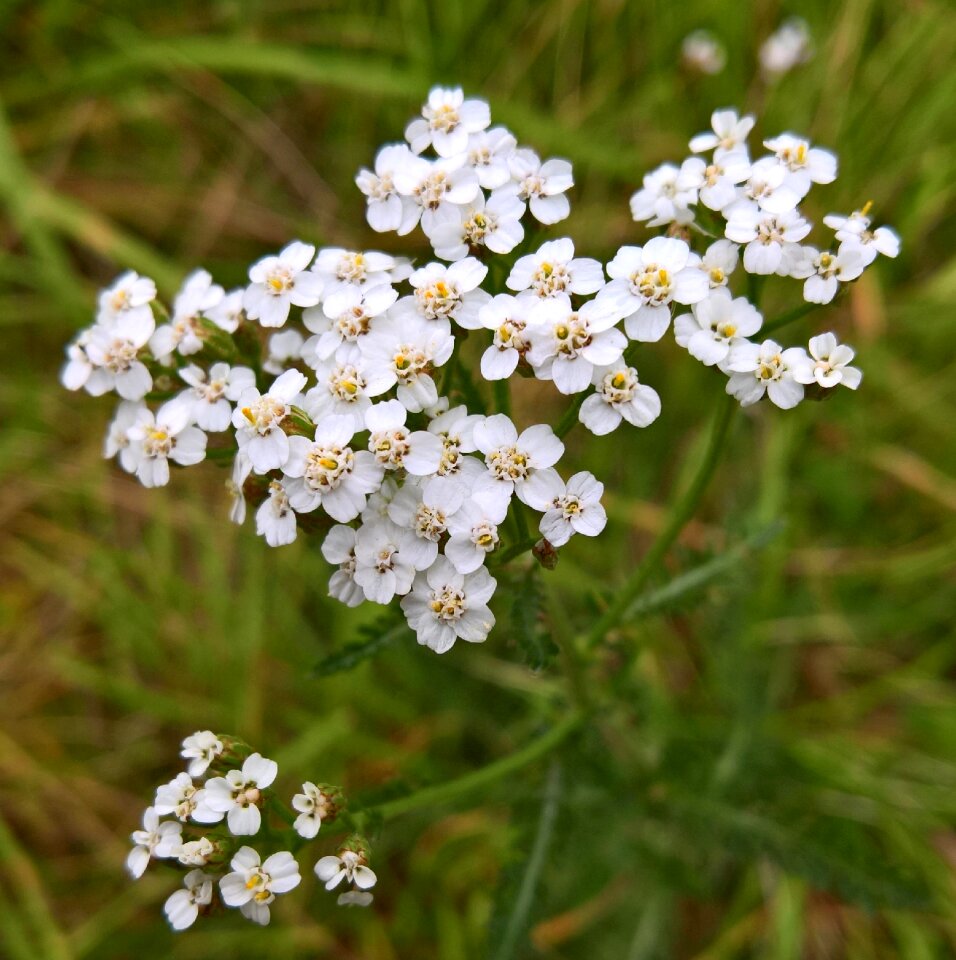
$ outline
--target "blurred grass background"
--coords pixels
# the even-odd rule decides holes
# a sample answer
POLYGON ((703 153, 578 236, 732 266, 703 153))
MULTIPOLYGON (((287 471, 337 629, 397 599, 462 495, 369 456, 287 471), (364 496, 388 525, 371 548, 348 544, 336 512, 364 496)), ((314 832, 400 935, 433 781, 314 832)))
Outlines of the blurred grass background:
MULTIPOLYGON (((956 956, 956 638, 953 627, 956 508, 956 266, 953 229, 956 24, 949 4, 932 0, 638 3, 616 1, 317 3, 300 0, 154 4, 11 0, 0 7, 0 327, 5 357, 0 396, 0 956, 14 958, 211 957, 237 951, 274 957, 441 958, 924 958, 956 956), (461 83, 530 146, 574 161, 577 181, 566 229, 586 254, 604 258, 645 235, 628 219, 627 198, 650 166, 685 156, 686 142, 720 105, 760 111, 759 134, 796 130, 840 153, 841 178, 811 203, 812 218, 874 202, 876 217, 902 233, 902 257, 878 262, 841 305, 785 331, 788 341, 831 327, 857 347, 866 378, 859 394, 741 417, 705 507, 670 556, 666 580, 713 558, 779 519, 786 525, 768 544, 741 549, 698 591, 625 623, 587 671, 603 710, 578 739, 522 775, 466 802, 393 820, 375 837, 376 907, 345 912, 309 880, 277 904, 269 931, 227 916, 173 939, 159 909, 178 877, 158 869, 132 885, 121 870, 128 837, 155 785, 176 772, 178 740, 200 726, 236 732, 277 761, 290 794, 302 778, 340 782, 368 796, 448 780, 517 749, 568 708, 560 662, 531 672, 515 642, 521 622, 499 605, 499 627, 486 645, 436 657, 405 642, 350 671, 317 678, 314 664, 343 646, 376 611, 351 612, 325 599, 327 571, 312 542, 274 551, 226 522, 221 471, 211 464, 150 493, 99 458, 111 402, 66 394, 56 383, 64 342, 90 319, 95 290, 126 266, 153 274, 168 298, 187 269, 201 263, 226 285, 242 283, 245 264, 291 239, 427 253, 367 231, 353 176, 383 142, 398 138, 433 82, 461 83), (754 78, 758 44, 791 12, 809 20, 815 58, 770 87, 754 78), (713 29, 730 52, 723 75, 695 78, 679 66, 680 40, 698 26, 713 29)), ((566 645, 643 553, 698 450, 723 382, 666 340, 642 352, 641 376, 661 393, 665 411, 654 427, 599 440, 571 434, 567 470, 588 468, 607 481, 611 524, 599 542, 573 542, 556 571, 537 577, 545 628, 566 645)), ((795 283, 768 286, 764 312, 772 316, 798 296, 795 283)), ((558 418, 560 398, 545 388, 523 397, 558 418)))

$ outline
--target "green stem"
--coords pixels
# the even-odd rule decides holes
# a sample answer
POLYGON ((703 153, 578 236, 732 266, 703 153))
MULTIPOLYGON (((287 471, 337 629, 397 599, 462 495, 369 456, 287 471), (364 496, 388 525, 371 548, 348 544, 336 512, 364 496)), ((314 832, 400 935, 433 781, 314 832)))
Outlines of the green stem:
POLYGON ((819 304, 811 303, 806 303, 787 311, 768 321, 759 332, 762 336, 770 333, 806 315, 819 307, 819 304))
POLYGON ((627 581, 617 592, 611 603, 594 625, 587 636, 585 646, 589 648, 595 647, 626 613, 694 513, 719 461, 723 446, 733 414, 737 408, 737 403, 731 396, 725 396, 717 410, 708 447, 699 468, 690 485, 672 509, 667 523, 627 581))
POLYGON ((590 395, 591 390, 586 390, 576 396, 569 407, 565 411, 554 430, 555 434, 562 439, 573 427, 578 421, 578 416, 580 409, 588 395, 590 395))
POLYGON ((531 550, 541 538, 540 537, 529 537, 514 544, 500 552, 500 554, 493 554, 495 566, 499 566, 504 564, 526 552, 531 550))
POLYGON ((477 791, 522 769, 552 751, 583 725, 585 718, 585 713, 576 711, 554 726, 545 734, 513 753, 482 768, 451 781, 424 788, 406 796, 370 808, 365 812, 370 816, 387 820, 411 812, 444 804, 477 791))
POLYGON ((493 393, 496 412, 504 414, 510 418, 511 414, 511 401, 509 383, 507 379, 493 380, 493 393))

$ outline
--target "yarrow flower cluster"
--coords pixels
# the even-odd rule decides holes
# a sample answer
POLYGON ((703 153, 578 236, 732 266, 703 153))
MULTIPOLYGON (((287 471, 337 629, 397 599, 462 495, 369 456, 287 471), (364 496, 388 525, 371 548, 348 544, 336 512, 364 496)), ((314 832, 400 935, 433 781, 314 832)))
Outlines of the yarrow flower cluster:
MULTIPOLYGON (((186 771, 158 787, 152 804, 143 813, 143 827, 130 835, 133 845, 127 859, 127 871, 137 880, 156 859, 184 871, 182 886, 167 898, 163 911, 174 930, 183 930, 193 925, 199 917, 224 908, 237 908, 244 917, 262 926, 270 923, 270 907, 277 896, 293 890, 301 881, 298 860, 289 849, 266 854, 252 845, 269 813, 293 826, 286 829, 286 841, 314 840, 324 822, 334 829, 352 826, 340 788, 308 782, 291 798, 292 813, 274 790, 278 764, 253 752, 239 740, 204 729, 185 738, 180 755, 189 761, 186 771)), ((338 896, 339 905, 369 905, 377 877, 369 867, 369 844, 362 835, 351 833, 334 846, 336 853, 319 857, 312 868, 329 891, 345 880, 350 888, 338 896), (340 869, 331 871, 333 861, 340 869)))
MULTIPOLYGON (((550 558, 575 535, 598 536, 606 525, 602 483, 586 470, 562 478, 563 434, 577 421, 597 436, 653 423, 661 411, 660 396, 638 375, 637 354, 673 326, 677 344, 727 376, 727 390, 747 407, 765 396, 780 408, 794 407, 806 393, 861 383, 853 352, 829 333, 811 339, 808 350, 759 338, 764 320, 756 305, 731 290, 741 272, 797 278, 809 303, 827 304, 879 255, 896 256, 900 241, 888 227, 872 228, 869 208, 824 218, 838 245, 806 245, 811 226, 799 208, 813 187, 836 179, 837 157, 790 132, 762 141, 768 153, 752 161, 747 142, 756 121, 725 109, 712 114, 712 129, 691 139, 689 159, 652 170, 629 202, 633 218, 665 233, 619 249, 607 263, 580 255, 569 237, 541 240, 525 230, 567 218, 572 171, 566 159, 542 160, 491 119, 488 105, 455 89, 435 88, 399 144, 387 145, 357 178, 373 229, 406 235, 420 225, 439 259, 418 263, 383 252, 316 247, 297 240, 250 266, 247 286, 227 292, 203 269, 189 275, 167 311, 150 279, 127 272, 100 296, 95 322, 69 345, 62 380, 67 388, 121 398, 103 450, 148 487, 167 484, 171 465, 188 466, 207 458, 231 459, 232 520, 241 524, 252 511, 257 532, 273 547, 289 544, 304 531, 320 533, 322 554, 333 567, 328 592, 346 605, 398 602, 420 643, 441 654, 459 641, 484 642, 496 620, 491 607, 500 560, 530 551, 550 558), (507 381, 515 375, 550 383, 559 396, 574 397, 558 427, 511 419, 507 381)), ((256 826, 260 808, 231 802, 247 794, 246 781, 234 779, 210 792, 205 804, 240 832, 256 826)))

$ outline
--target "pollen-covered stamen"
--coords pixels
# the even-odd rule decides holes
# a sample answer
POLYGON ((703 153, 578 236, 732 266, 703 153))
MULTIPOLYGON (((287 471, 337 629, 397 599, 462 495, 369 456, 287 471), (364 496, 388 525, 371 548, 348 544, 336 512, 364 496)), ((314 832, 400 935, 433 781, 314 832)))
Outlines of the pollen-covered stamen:
POLYGON ((669 301, 671 297, 673 279, 668 270, 655 264, 649 264, 629 277, 633 294, 643 298, 647 303, 662 304, 669 301))
POLYGON ((428 366, 428 358, 424 352, 412 345, 405 345, 398 348, 393 357, 393 367, 400 383, 406 383, 413 380, 424 372, 428 366))
POLYGON ((519 183, 519 198, 529 200, 535 197, 545 196, 546 184, 543 178, 535 174, 531 174, 519 183))
POLYGON ((526 326, 524 321, 513 318, 505 318, 494 331, 494 346, 501 350, 514 349, 521 353, 526 352, 530 345, 523 335, 526 326))
POLYGON ((276 480, 271 480, 269 486, 269 494, 271 502, 271 508, 276 517, 280 519, 285 517, 290 513, 291 509, 288 497, 282 484, 276 480))
POLYGON ((343 312, 334 322, 336 330, 342 340, 348 342, 354 342, 360 337, 368 333, 370 325, 370 319, 361 306, 355 306, 343 312))
POLYGON ((272 270, 266 277, 264 286, 267 293, 273 296, 279 296, 294 288, 295 284, 293 273, 289 268, 280 266, 272 270))
POLYGON ((781 244, 785 242, 786 225, 778 221, 776 217, 768 217, 761 221, 757 227, 757 241, 767 245, 774 243, 781 244))
POLYGON ((338 402, 351 403, 361 400, 367 382, 357 368, 352 365, 343 365, 336 368, 330 375, 328 381, 329 392, 338 402))
POLYGON ((421 182, 414 192, 415 199, 422 207, 430 209, 437 209, 443 202, 450 187, 447 174, 440 170, 432 173, 421 182))
POLYGON ((261 792, 254 783, 250 786, 244 785, 237 790, 235 797, 235 802, 239 805, 245 807, 259 805, 261 798, 261 792))
POLYGON ((762 381, 777 380, 782 376, 786 369, 782 357, 779 353, 761 361, 755 372, 755 376, 762 381))
POLYGON ((429 285, 417 288, 415 292, 416 303, 419 311, 428 319, 435 319, 449 316, 461 304, 461 296, 459 290, 453 285, 444 280, 439 280, 429 285))
POLYGON ((806 141, 800 141, 794 146, 785 146, 778 152, 777 156, 791 171, 795 171, 805 166, 807 162, 808 150, 808 145, 806 141))
POLYGON ((175 439, 166 431, 160 427, 154 427, 147 432, 143 441, 143 448, 144 452, 147 457, 168 457, 175 445, 175 439))
POLYGON ((369 450, 375 455, 376 459, 388 469, 397 469, 402 466, 404 457, 409 451, 408 437, 409 433, 404 427, 392 430, 376 432, 370 435, 369 450))
POLYGON ((564 519, 569 519, 581 513, 583 506, 582 502, 579 497, 573 494, 566 494, 553 500, 553 507, 561 511, 564 519))
POLYGON ((722 268, 717 267, 709 269, 709 277, 711 284, 715 286, 724 284, 726 276, 722 268))
POLYGON ((463 237, 473 246, 483 245, 486 234, 492 231, 496 225, 497 219, 485 213, 475 213, 472 217, 465 221, 462 226, 463 237))
POLYGON ((492 451, 486 457, 486 463, 494 478, 502 480, 524 480, 529 474, 530 470, 527 455, 514 446, 502 447, 492 451))
POLYGON ((499 538, 497 530, 497 526, 488 522, 484 522, 472 528, 471 535, 471 540, 474 545, 488 554, 495 549, 499 542, 499 538))
POLYGON ((242 413, 252 426, 261 436, 276 428, 281 420, 286 416, 288 411, 286 405, 268 394, 258 398, 248 406, 242 408, 242 413))
POLYGON ((340 280, 352 283, 363 283, 367 275, 365 258, 364 254, 357 252, 348 252, 343 255, 336 266, 336 276, 340 280))
POLYGON ((532 276, 530 287, 542 298, 550 297, 557 293, 565 292, 572 281, 566 265, 560 263, 542 262, 532 276))
POLYGON ((208 402, 213 403, 220 399, 224 395, 227 385, 225 381, 221 379, 215 379, 206 384, 201 384, 195 388, 197 393, 208 402))
POLYGON ((313 490, 319 492, 334 490, 338 487, 344 477, 351 473, 354 467, 354 453, 349 447, 342 448, 337 447, 323 447, 313 450, 307 455, 305 471, 303 477, 306 484, 313 490))
POLYGON ((117 374, 127 371, 136 360, 138 351, 137 346, 129 340, 117 338, 113 340, 105 352, 102 365, 112 373, 117 374))
POLYGON ((558 323, 554 328, 555 346, 558 354, 573 358, 577 356, 578 351, 589 345, 592 341, 587 321, 582 319, 578 313, 572 313, 566 320, 558 323))
POLYGON ((612 404, 620 404, 628 402, 633 398, 638 381, 633 367, 628 369, 607 373, 603 378, 601 388, 605 399, 612 404))
POLYGON ((430 608, 437 619, 445 621, 455 621, 461 618, 466 611, 465 602, 465 593, 460 589, 447 585, 441 589, 431 592, 430 608))
POLYGON ((433 542, 438 542, 447 528, 447 517, 444 510, 422 503, 417 510, 415 520, 415 532, 420 538, 427 539, 433 542))

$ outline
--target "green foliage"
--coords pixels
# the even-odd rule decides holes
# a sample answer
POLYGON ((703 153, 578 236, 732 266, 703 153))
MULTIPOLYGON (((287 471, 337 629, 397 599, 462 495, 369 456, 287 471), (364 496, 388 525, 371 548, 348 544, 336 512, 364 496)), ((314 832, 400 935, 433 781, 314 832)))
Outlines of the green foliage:
MULTIPOLYGON (((0 324, 6 359, 0 390, 0 950, 13 958, 306 957, 523 957, 947 959, 956 953, 953 858, 956 817, 953 597, 956 562, 956 400, 953 355, 956 27, 942 0, 730 4, 445 2, 88 4, 40 0, 0 5, 0 208, 0 324), (244 265, 292 238, 429 256, 426 246, 367 231, 352 176, 408 120, 433 82, 457 83, 490 99, 494 116, 543 153, 570 157, 577 177, 567 231, 586 255, 603 257, 646 236, 628 217, 627 199, 648 167, 679 158, 716 106, 758 111, 760 136, 794 129, 839 152, 842 172, 809 215, 849 210, 868 200, 904 237, 900 259, 881 262, 826 313, 795 316, 778 336, 793 343, 828 326, 857 347, 864 384, 826 404, 739 414, 714 481, 671 549, 658 556, 608 641, 586 650, 586 638, 667 524, 668 505, 690 486, 723 385, 666 339, 637 353, 641 378, 661 392, 664 413, 651 428, 594 439, 567 420, 568 469, 590 469, 607 484, 610 524, 600 540, 568 544, 556 569, 495 570, 519 598, 492 603, 500 624, 487 643, 436 657, 417 647, 397 613, 347 609, 326 597, 328 570, 311 537, 278 551, 228 524, 222 504, 223 464, 175 475, 169 490, 146 492, 99 458, 110 403, 67 394, 55 384, 64 341, 90 318, 95 290, 127 266, 155 275, 166 295, 200 262, 228 286, 244 281, 244 265), (369 823, 379 884, 373 910, 344 912, 309 877, 262 931, 227 915, 174 939, 159 910, 177 878, 158 869, 132 885, 121 872, 127 837, 156 784, 174 775, 181 736, 203 726, 232 731, 277 760, 288 797, 302 777, 343 784, 369 823), (772 85, 755 78, 756 45, 791 11, 808 18, 815 59, 772 85), (696 78, 678 65, 681 38, 705 25, 728 45, 728 69, 715 78, 696 78), (546 771, 561 767, 559 802, 546 771)), ((567 409, 547 386, 528 379, 512 395, 515 420, 560 422, 567 409)), ((768 319, 794 311, 793 286, 768 280, 762 305, 768 319)), ((452 383, 455 396, 472 397, 478 334, 452 383)))

